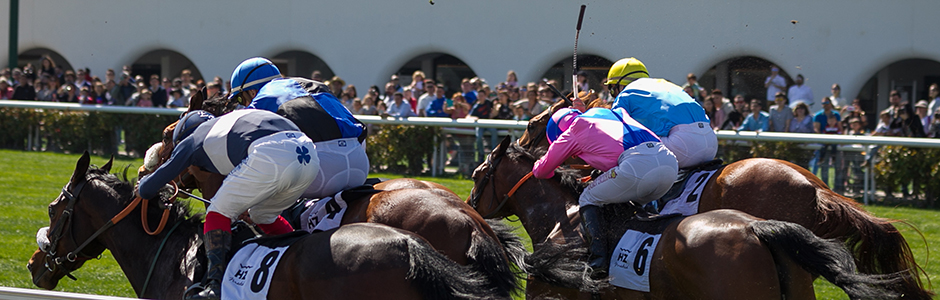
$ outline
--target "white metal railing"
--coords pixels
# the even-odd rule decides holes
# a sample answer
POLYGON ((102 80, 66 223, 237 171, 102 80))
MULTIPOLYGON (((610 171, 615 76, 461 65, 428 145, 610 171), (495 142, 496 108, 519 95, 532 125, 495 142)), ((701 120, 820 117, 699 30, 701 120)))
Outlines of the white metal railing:
POLYGON ((53 291, 30 289, 7 287, 0 287, 0 299, 9 300, 129 300, 134 298, 128 298, 107 296, 53 291))
MULTIPOLYGON (((787 133, 721 130, 717 132, 718 139, 724 140, 768 142, 788 142, 805 143, 804 148, 815 149, 819 148, 819 144, 839 144, 839 150, 848 151, 866 151, 870 146, 879 145, 896 145, 919 148, 940 148, 940 139, 896 137, 787 133)), ((409 125, 442 127, 444 133, 459 135, 474 135, 473 131, 467 129, 476 127, 505 129, 510 131, 501 133, 507 133, 513 137, 527 126, 527 122, 521 121, 482 119, 459 119, 428 117, 397 118, 368 115, 356 115, 358 119, 367 124, 390 125, 409 125)), ((186 110, 184 108, 148 108, 121 106, 93 105, 85 105, 73 103, 64 103, 32 101, 0 100, 0 107, 8 107, 38 109, 50 109, 70 111, 91 111, 111 113, 178 115, 186 110)), ((435 141, 434 159, 439 160, 443 155, 443 141, 435 141)), ((870 185, 866 184, 865 203, 873 196, 875 187, 873 180, 870 185)), ((438 167, 432 169, 432 176, 437 176, 438 167)), ((436 161, 436 167, 441 165, 442 161, 436 161)), ((868 174, 872 173, 869 166, 868 174)))

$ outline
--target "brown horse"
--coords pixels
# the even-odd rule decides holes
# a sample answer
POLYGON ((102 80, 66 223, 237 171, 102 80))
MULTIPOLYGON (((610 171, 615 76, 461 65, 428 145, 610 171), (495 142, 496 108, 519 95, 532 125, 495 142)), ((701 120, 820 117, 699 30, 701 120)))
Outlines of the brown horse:
MULTIPOLYGON (((639 269, 649 271, 650 293, 615 288, 604 294, 614 299, 814 299, 813 274, 821 275, 847 292, 852 299, 895 299, 899 294, 881 289, 886 284, 897 280, 893 277, 855 274, 855 266, 850 253, 839 242, 822 240, 803 227, 787 222, 762 220, 739 211, 729 210, 715 210, 683 218, 671 218, 645 223, 666 227, 648 265, 640 265, 639 269)), ((475 186, 469 201, 481 214, 501 216, 517 215, 536 244, 547 240, 536 247, 553 247, 552 236, 560 233, 570 238, 567 242, 580 243, 577 233, 578 215, 578 192, 583 186, 573 175, 557 176, 553 179, 523 179, 532 168, 537 158, 509 142, 507 137, 474 172, 475 186)), ((608 237, 613 246, 626 229, 637 226, 637 221, 629 220, 636 208, 619 217, 610 217, 610 205, 605 207, 612 229, 608 237)), ((551 291, 529 290, 528 295, 534 297, 577 296, 551 291)), ((573 279, 556 279, 553 283, 563 284, 573 279)), ((642 258, 645 247, 635 252, 642 258)))
MULTIPOLYGON (((205 274, 205 259, 200 240, 201 224, 197 218, 188 217, 183 205, 173 205, 168 210, 168 229, 153 235, 145 233, 152 225, 142 218, 159 219, 163 201, 135 206, 126 214, 121 211, 133 203, 133 185, 109 173, 110 161, 102 169, 90 168, 88 152, 79 160, 71 179, 60 195, 49 205, 50 227, 47 244, 35 252, 28 265, 35 285, 52 290, 61 278, 81 267, 88 259, 98 257, 107 247, 124 271, 138 298, 181 299, 186 288, 205 274), (112 216, 132 216, 126 221, 112 216), (139 215, 143 223, 132 219, 139 215)), ((284 253, 272 276, 268 299, 478 299, 499 297, 501 293, 490 286, 484 275, 468 267, 456 264, 437 252, 422 238, 412 233, 383 225, 362 223, 343 226, 338 229, 304 236, 284 253)))
MULTIPOLYGON (((459 264, 468 265, 485 274, 494 287, 506 296, 520 288, 520 276, 510 267, 513 263, 521 267, 527 252, 519 239, 511 233, 512 228, 495 221, 486 221, 452 191, 440 184, 412 179, 394 179, 379 184, 374 187, 385 191, 371 195, 368 199, 346 199, 349 206, 342 220, 342 224, 361 222, 380 223, 413 232, 425 238, 434 248, 459 264)), ((206 198, 211 198, 221 185, 224 176, 201 171, 192 167, 177 178, 181 185, 200 189, 206 198)), ((212 113, 226 114, 232 106, 226 104, 227 97, 215 97, 204 100, 204 96, 198 93, 191 98, 190 110, 209 108, 212 113)), ((175 123, 164 129, 163 142, 165 146, 160 152, 158 165, 166 161, 172 153, 172 134, 175 123)), ((142 175, 148 171, 141 167, 142 175)))
MULTIPOLYGON (((861 272, 872 274, 885 274, 904 273, 904 280, 891 288, 907 299, 930 299, 933 293, 923 287, 921 280, 923 270, 916 262, 907 242, 893 224, 899 221, 875 217, 863 210, 858 203, 833 191, 817 177, 805 169, 789 162, 775 159, 753 158, 738 161, 721 167, 716 174, 705 185, 700 198, 699 213, 717 209, 736 209, 761 218, 793 222, 811 230, 818 236, 829 239, 835 238, 845 242, 847 247, 852 251, 861 272)), ((549 146, 544 134, 545 127, 553 112, 568 105, 560 100, 541 114, 531 119, 526 130, 518 140, 518 145, 532 153, 544 152, 549 146)))

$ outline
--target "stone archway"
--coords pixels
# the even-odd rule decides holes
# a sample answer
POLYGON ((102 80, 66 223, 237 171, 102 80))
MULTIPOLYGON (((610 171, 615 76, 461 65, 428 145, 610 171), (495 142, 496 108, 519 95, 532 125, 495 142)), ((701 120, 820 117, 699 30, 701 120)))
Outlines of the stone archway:
POLYGON ((208 81, 213 78, 205 78, 192 61, 182 54, 173 50, 163 49, 158 49, 146 53, 135 60, 131 65, 131 74, 138 75, 148 78, 152 75, 155 74, 163 78, 168 78, 172 79, 179 76, 185 68, 191 71, 192 82, 196 82, 199 78, 208 81))
MULTIPOLYGON (((578 69, 585 72, 588 78, 588 83, 591 89, 600 92, 603 88, 603 80, 605 80, 610 67, 615 63, 607 58, 595 55, 586 54, 584 55, 578 55, 578 69)), ((572 66, 573 62, 571 58, 567 57, 559 61, 543 73, 540 79, 542 78, 550 80, 554 80, 562 84, 562 86, 555 87, 567 93, 571 91, 572 87, 572 66)))
MULTIPOLYGON (((741 56, 732 58, 722 61, 710 68, 700 76, 698 76, 700 85, 709 91, 716 88, 721 89, 725 98, 732 98, 736 95, 742 95, 747 99, 756 99, 767 100, 766 94, 767 90, 764 86, 765 79, 771 74, 770 70, 774 63, 763 58, 752 56, 741 56)), ((785 68, 780 68, 779 74, 786 79, 787 86, 791 85, 793 81, 791 76, 785 70, 785 68)), ((675 83, 682 86, 685 82, 675 83)))
POLYGON ((284 76, 293 77, 297 77, 312 78, 313 71, 319 71, 321 81, 326 81, 336 75, 342 74, 335 74, 333 70, 329 67, 327 63, 317 56, 306 51, 292 50, 275 55, 271 59, 275 64, 284 76))
POLYGON ((23 68, 26 64, 31 63, 35 72, 39 72, 41 58, 46 55, 50 56, 56 67, 59 67, 63 70, 72 70, 71 64, 60 54, 54 50, 46 48, 35 48, 23 52, 18 55, 18 67, 23 68))
POLYGON ((464 62, 458 58, 448 54, 442 53, 427 53, 415 57, 400 67, 396 73, 399 77, 399 84, 404 85, 411 84, 413 72, 420 70, 425 73, 426 77, 433 79, 439 84, 443 84, 448 94, 460 91, 460 83, 463 78, 471 78, 477 76, 475 72, 464 62))
MULTIPOLYGON (((928 59, 911 58, 893 62, 876 72, 863 86, 855 96, 859 101, 868 118, 869 128, 874 128, 877 122, 878 112, 885 109, 890 105, 888 98, 890 90, 899 90, 903 102, 909 102, 913 104, 920 100, 931 101, 928 97, 928 89, 930 85, 935 83, 940 84, 940 62, 928 59)), ((851 94, 845 94, 846 101, 851 101, 851 94)))

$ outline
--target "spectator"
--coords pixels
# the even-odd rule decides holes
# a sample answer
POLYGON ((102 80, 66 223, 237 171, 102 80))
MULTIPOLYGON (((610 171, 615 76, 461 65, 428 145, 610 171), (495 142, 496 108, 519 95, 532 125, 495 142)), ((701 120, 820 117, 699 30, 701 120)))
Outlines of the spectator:
MULTIPOLYGON (((833 106, 836 107, 841 107, 840 104, 845 104, 847 103, 843 97, 841 95, 841 89, 840 85, 836 83, 832 85, 831 90, 832 95, 829 96, 830 101, 832 101, 833 106)), ((849 118, 844 118, 847 119, 849 118)))
POLYGON ((847 118, 847 122, 849 125, 848 129, 844 131, 844 135, 857 135, 855 136, 863 135, 867 135, 867 133, 862 125, 861 119, 854 117, 850 117, 852 118, 847 118))
POLYGON ((915 105, 915 112, 916 116, 920 119, 920 122, 924 128, 925 133, 926 132, 932 120, 932 116, 928 112, 928 102, 925 100, 919 100, 915 105))
POLYGON ((397 91, 397 90, 394 83, 392 82, 388 82, 385 86, 385 94, 378 98, 380 102, 384 102, 388 107, 394 100, 394 96, 393 96, 397 91))
POLYGON ((56 73, 55 72, 56 65, 50 55, 43 55, 40 60, 40 77, 45 74, 51 78, 55 78, 56 73))
POLYGON ((513 111, 513 120, 518 121, 528 121, 530 118, 526 115, 525 110, 521 105, 512 105, 513 111))
POLYGON ((416 105, 417 109, 417 115, 421 117, 426 117, 428 116, 427 112, 428 108, 431 103, 436 97, 436 88, 434 80, 430 79, 425 79, 422 85, 424 89, 424 93, 419 97, 416 105))
MULTIPOLYGON (((211 81, 206 84, 206 93, 209 98, 211 98, 216 95, 222 93, 222 89, 221 84, 215 81, 211 81)), ((160 94, 161 93, 165 95, 166 95, 166 93, 162 91, 162 86, 160 94)), ((158 92, 154 92, 155 97, 156 99, 156 93, 158 92)))
POLYGON ((582 70, 577 72, 577 76, 578 88, 579 91, 591 91, 590 86, 588 80, 587 72, 586 72, 582 70))
POLYGON ((901 130, 902 126, 900 117, 900 113, 903 109, 902 100, 900 94, 900 92, 896 90, 892 90, 889 94, 889 103, 890 105, 887 109, 890 114, 892 119, 890 125, 891 129, 901 130))
MULTIPOLYGON (((748 111, 746 101, 745 103, 744 98, 741 94, 737 96, 735 96, 734 101, 733 110, 728 113, 728 116, 721 125, 719 129, 722 130, 737 130, 742 124, 748 111)), ((713 101, 718 101, 713 99, 713 101)))
POLYGON ((105 82, 109 81, 113 81, 117 82, 114 70, 109 68, 109 69, 106 70, 106 77, 105 82))
POLYGON ((12 74, 14 82, 14 91, 11 97, 14 100, 36 100, 36 91, 29 80, 24 75, 22 71, 18 69, 13 69, 12 74))
POLYGON ((412 75, 412 81, 410 85, 414 98, 418 98, 424 94, 425 90, 424 82, 426 77, 424 73, 419 70, 415 70, 412 75))
POLYGON ((127 105, 127 102, 133 94, 135 90, 132 79, 130 73, 122 73, 120 80, 117 84, 111 91, 112 101, 111 105, 118 105, 122 106, 127 105))
POLYGON ((860 100, 857 98, 855 98, 851 105, 844 106, 840 112, 843 120, 843 129, 846 130, 851 126, 846 121, 852 118, 856 118, 859 119, 863 128, 867 127, 867 119, 865 113, 860 106, 860 100))
POLYGON ((8 100, 12 99, 12 98, 14 91, 13 87, 10 86, 10 84, 9 80, 5 77, 0 77, 0 99, 4 100, 8 100))
POLYGON ((91 87, 91 83, 87 80, 85 70, 81 68, 79 68, 79 69, 75 71, 75 76, 74 83, 75 87, 79 89, 79 90, 84 87, 92 88, 91 87))
MULTIPOLYGON (((702 106, 705 111, 706 115, 709 119, 711 128, 716 130, 720 128, 721 122, 719 119, 721 114, 716 110, 714 100, 714 96, 710 95, 706 96, 702 103, 702 106)), ((686 86, 683 90, 691 90, 691 87, 686 86)))
POLYGON ((797 102, 793 111, 793 118, 789 122, 789 124, 787 132, 798 133, 814 133, 813 122, 812 118, 809 115, 809 106, 802 102, 797 102))
POLYGON ((478 94, 471 81, 469 78, 463 78, 461 82, 461 89, 462 95, 465 100, 469 105, 473 105, 477 100, 478 94))
POLYGON ((390 78, 389 84, 391 82, 394 88, 394 91, 399 92, 401 92, 403 88, 400 84, 399 80, 399 76, 396 74, 392 74, 390 78))
POLYGON ((67 82, 62 84, 59 89, 56 96, 56 101, 61 102, 77 102, 77 93, 73 85, 67 82))
POLYGON ((191 96, 189 91, 193 89, 199 89, 193 82, 193 80, 190 69, 183 69, 180 74, 181 86, 180 86, 183 91, 184 95, 188 98, 191 96))
POLYGON ((352 107, 350 108, 350 112, 354 114, 361 114, 360 111, 361 113, 363 107, 362 102, 363 101, 357 98, 352 101, 352 107))
POLYGON ((376 109, 376 114, 381 116, 384 118, 385 118, 389 115, 385 113, 388 109, 388 107, 385 103, 380 101, 381 102, 377 102, 376 109))
MULTIPOLYGON (((812 107, 814 104, 814 100, 812 91, 809 86, 804 84, 804 78, 802 74, 798 74, 795 79, 794 84, 789 89, 787 93, 789 99, 793 101, 804 101, 808 106, 812 107)), ((835 105, 833 102, 833 108, 835 105)))
POLYGON ((928 107, 928 112, 936 112, 940 107, 940 87, 936 82, 930 85, 928 93, 930 100, 928 107))
POLYGON ((414 112, 411 109, 410 105, 404 101, 404 95, 400 92, 395 92, 393 95, 393 104, 389 105, 386 111, 385 110, 385 115, 390 116, 396 118, 407 118, 411 116, 415 116, 414 112))
POLYGON ((452 100, 446 98, 445 90, 443 85, 438 85, 434 87, 435 94, 434 99, 429 103, 426 112, 426 116, 431 117, 450 117, 450 115, 447 111, 447 108, 451 105, 447 103, 452 100))
POLYGON ((893 120, 891 110, 885 109, 879 113, 879 121, 875 129, 872 133, 872 136, 902 136, 900 128, 892 129, 891 124, 893 120))
POLYGON ((932 121, 928 127, 927 136, 933 138, 940 138, 940 109, 934 111, 934 113, 932 117, 932 121))
POLYGON ((509 93, 505 88, 497 92, 497 100, 494 108, 495 112, 493 117, 494 119, 509 120, 513 118, 513 114, 512 109, 510 106, 509 97, 509 93))
MULTIPOLYGON (((350 84, 345 87, 342 93, 340 97, 339 97, 344 106, 348 109, 352 109, 352 105, 351 105, 354 101, 359 100, 356 88, 354 85, 350 84)), ((360 105, 361 107, 361 100, 360 105)))
MULTIPOLYGON (((39 86, 37 92, 37 100, 42 101, 55 101, 55 96, 56 90, 58 86, 58 81, 53 79, 50 75, 46 74, 42 74, 39 82, 39 86)), ((2 93, 3 87, 2 78, 0 78, 0 94, 2 93)), ((6 99, 1 96, 0 95, 0 99, 6 99)))
MULTIPOLYGON (((495 117, 495 113, 493 100, 485 97, 485 93, 481 93, 481 97, 472 107, 468 119, 490 119, 495 117)), ((483 140, 484 133, 490 133, 490 148, 494 147, 498 140, 498 132, 497 128, 489 128, 475 127, 475 142, 477 153, 477 162, 480 163, 484 160, 487 152, 485 150, 483 140)))
POLYGON ((771 101, 775 96, 777 92, 784 92, 786 88, 786 80, 779 73, 779 68, 776 66, 771 66, 771 75, 765 79, 765 88, 767 88, 766 97, 768 101, 771 101))
POLYGON ((156 74, 152 74, 149 79, 149 89, 151 93, 152 105, 154 107, 166 107, 168 104, 168 96, 165 90, 161 84, 160 76, 156 74))
POLYGON ((88 87, 82 86, 79 91, 79 95, 77 96, 78 100, 78 103, 83 104, 96 104, 94 103, 94 99, 91 95, 90 90, 88 87))
POLYGON ((378 111, 376 106, 375 97, 369 94, 367 94, 362 100, 362 108, 358 112, 358 114, 367 115, 378 115, 378 111))
POLYGON ((759 132, 768 131, 769 125, 770 115, 762 110, 762 105, 761 100, 757 99, 752 99, 750 105, 750 109, 752 113, 748 115, 742 124, 738 129, 744 131, 757 131, 759 132))
MULTIPOLYGON (((710 94, 713 96, 716 107, 716 111, 722 112, 723 114, 721 117, 722 122, 727 119, 731 111, 735 110, 735 106, 731 100, 723 96, 723 91, 720 89, 713 89, 710 94)), ((745 99, 743 95, 739 95, 741 102, 745 99)))
MULTIPOLYGON (((414 94, 411 88, 411 86, 405 86, 402 91, 404 102, 408 104, 411 108, 412 112, 416 112, 417 103, 417 101, 414 97, 414 94)), ((417 115, 416 113, 414 114, 417 115)))
POLYGON ((141 107, 154 107, 154 104, 152 100, 152 92, 148 89, 145 88, 141 90, 141 91, 137 96, 136 106, 141 107))
MULTIPOLYGON (((148 90, 145 83, 140 80, 139 79, 136 83, 136 91, 131 96, 128 100, 127 106, 138 106, 137 104, 140 99, 140 95, 144 90, 148 90)), ((152 107, 152 101, 151 104, 149 107, 152 107)))
POLYGON ((547 108, 543 103, 539 101, 539 92, 535 89, 528 89, 526 94, 526 98, 518 101, 513 104, 518 105, 522 107, 526 115, 526 119, 530 119, 531 117, 540 113, 547 108))
POLYGON ((320 70, 314 70, 313 72, 312 70, 311 76, 310 78, 315 81, 322 82, 323 82, 322 74, 320 70))
POLYGON ((903 134, 903 136, 910 137, 926 137, 926 133, 920 120, 914 112, 912 105, 908 102, 903 105, 899 113, 899 117, 903 134))
MULTIPOLYGON (((821 148, 816 150, 813 158, 810 162, 813 174, 819 174, 820 179, 828 184, 829 172, 829 159, 836 151, 836 144, 824 144, 821 148), (822 164, 822 173, 817 173, 820 168, 822 164)), ((824 134, 830 126, 829 120, 833 120, 837 122, 841 120, 839 113, 833 110, 833 106, 827 96, 821 102, 823 109, 814 114, 813 121, 814 133, 824 134)))
MULTIPOLYGON (((337 98, 342 98, 343 89, 346 84, 344 80, 343 80, 338 76, 333 76, 328 83, 329 88, 331 93, 337 98)), ((351 105, 351 101, 348 103, 343 101, 344 106, 348 106, 351 105)))
POLYGON ((789 127, 789 123, 793 117, 793 111, 788 105, 787 101, 788 101, 786 94, 780 92, 775 95, 775 105, 769 109, 769 130, 773 132, 786 132, 789 127))
POLYGON ((94 82, 94 89, 92 95, 96 104, 108 104, 110 101, 107 94, 105 84, 101 82, 94 82))
POLYGON ((707 93, 705 89, 698 84, 697 80, 697 76, 693 73, 689 73, 687 76, 687 82, 681 87, 684 89, 689 88, 691 92, 690 96, 698 102, 703 103, 707 93))
POLYGON ((449 114, 452 119, 456 119, 465 118, 469 113, 471 107, 469 103, 465 99, 462 93, 455 93, 452 97, 450 103, 445 110, 449 114))
POLYGON ((183 91, 179 88, 171 88, 170 97, 173 99, 170 105, 172 107, 189 107, 189 98, 184 96, 183 91))
POLYGON ((514 88, 518 87, 518 77, 515 71, 510 69, 507 73, 506 81, 504 82, 508 87, 512 87, 514 88))

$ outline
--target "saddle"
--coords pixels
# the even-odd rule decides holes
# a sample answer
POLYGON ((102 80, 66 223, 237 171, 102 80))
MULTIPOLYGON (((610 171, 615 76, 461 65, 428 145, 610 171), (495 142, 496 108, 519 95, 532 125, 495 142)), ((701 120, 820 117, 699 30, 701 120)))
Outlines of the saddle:
POLYGON ((715 170, 724 166, 722 159, 715 159, 691 167, 679 169, 676 181, 663 197, 657 200, 660 210, 669 201, 678 197, 682 194, 688 181, 689 175, 702 171, 710 171, 715 170))
MULTIPOLYGON (((364 199, 367 199, 371 196, 382 191, 374 189, 374 185, 384 181, 383 179, 375 178, 368 178, 364 185, 345 190, 341 192, 342 198, 348 203, 355 203, 364 199)), ((285 218, 295 230, 301 228, 302 215, 307 209, 309 203, 318 201, 321 199, 314 199, 302 198, 290 207, 282 212, 281 216, 285 218)))

